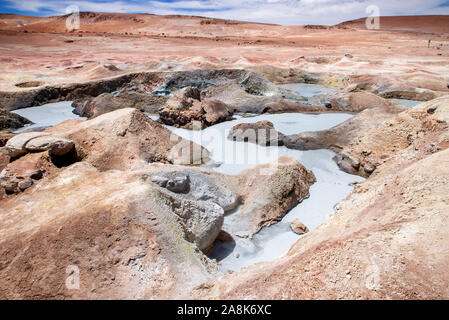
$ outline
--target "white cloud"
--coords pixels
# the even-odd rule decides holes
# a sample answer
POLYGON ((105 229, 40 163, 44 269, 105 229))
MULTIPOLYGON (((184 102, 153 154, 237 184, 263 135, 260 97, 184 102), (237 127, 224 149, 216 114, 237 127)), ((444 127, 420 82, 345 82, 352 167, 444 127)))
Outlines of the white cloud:
POLYGON ((10 7, 25 12, 63 14, 66 7, 73 4, 78 5, 81 11, 146 13, 165 14, 181 14, 240 20, 288 25, 319 24, 331 25, 344 21, 366 16, 365 10, 370 5, 378 5, 381 15, 405 15, 428 14, 449 14, 449 5, 441 6, 447 1, 443 0, 410 0, 406 1, 398 0, 268 0, 182 0, 171 2, 166 2, 154 0, 130 1, 103 1, 99 2, 86 0, 80 1, 65 0, 61 1, 51 0, 6 0, 10 7))

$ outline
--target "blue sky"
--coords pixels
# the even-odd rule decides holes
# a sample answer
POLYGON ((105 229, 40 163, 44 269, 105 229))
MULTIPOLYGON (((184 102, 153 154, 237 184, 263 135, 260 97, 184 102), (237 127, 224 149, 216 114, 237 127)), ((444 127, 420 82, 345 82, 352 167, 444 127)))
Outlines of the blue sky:
POLYGON ((179 14, 204 16, 220 18, 289 25, 320 24, 330 25, 349 20, 366 16, 366 8, 370 5, 378 5, 381 15, 411 15, 434 14, 449 14, 449 1, 445 0, 347 0, 156 0, 83 0, 79 1, 63 0, 0 0, 0 13, 13 13, 37 16, 44 16, 65 14, 65 9, 71 5, 77 5, 81 11, 164 14, 179 14))

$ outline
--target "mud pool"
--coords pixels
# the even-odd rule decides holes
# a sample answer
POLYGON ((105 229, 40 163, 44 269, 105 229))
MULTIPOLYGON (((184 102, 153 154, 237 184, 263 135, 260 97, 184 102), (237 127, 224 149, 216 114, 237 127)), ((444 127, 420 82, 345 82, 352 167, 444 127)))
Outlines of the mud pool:
MULTIPOLYGON (((284 255, 300 236, 292 232, 290 228, 290 223, 297 218, 311 230, 323 223, 333 211, 333 207, 353 190, 352 183, 364 180, 360 177, 347 174, 340 170, 333 160, 334 153, 327 150, 301 151, 293 150, 283 147, 263 147, 250 143, 229 141, 227 136, 231 128, 239 123, 251 123, 263 120, 271 121, 278 131, 286 135, 309 131, 324 130, 337 125, 352 117, 352 115, 343 113, 315 114, 287 113, 283 114, 266 114, 247 117, 236 115, 235 120, 221 123, 201 131, 193 131, 165 126, 182 137, 195 141, 205 147, 211 152, 211 162, 206 165, 221 173, 230 174, 236 174, 245 169, 250 168, 262 163, 273 162, 281 156, 288 155, 296 159, 315 173, 317 182, 310 187, 310 197, 292 209, 279 223, 263 229, 251 239, 235 237, 236 243, 223 243, 215 247, 211 256, 219 261, 224 271, 236 270, 254 263, 271 260, 284 255)), ((34 123, 15 132, 21 132, 28 129, 53 126, 69 119, 84 119, 72 113, 71 101, 47 104, 42 106, 17 110, 13 112, 30 119, 34 123)), ((320 94, 321 87, 316 89, 316 85, 307 85, 308 93, 303 90, 297 92, 303 96, 320 94)), ((233 214, 229 212, 225 218, 224 230, 232 229, 233 219, 233 214)), ((154 115, 149 115, 153 120, 158 118, 154 115)))
MULTIPOLYGON (((352 117, 352 115, 339 113, 323 114, 305 114, 291 113, 289 114, 267 114, 251 117, 240 117, 235 120, 218 124, 201 131, 193 131, 168 127, 175 133, 202 145, 210 151, 212 162, 208 164, 216 171, 227 174, 236 174, 245 169, 253 167, 259 164, 275 161, 280 156, 288 155, 296 159, 309 169, 315 174, 317 182, 310 187, 310 197, 292 209, 279 223, 263 229, 251 239, 235 237, 236 242, 224 243, 216 245, 211 256, 220 262, 224 271, 233 270, 259 262, 271 260, 284 255, 300 236, 291 231, 289 223, 297 218, 311 230, 323 223, 333 211, 333 207, 352 192, 354 182, 363 181, 361 177, 348 174, 340 170, 333 160, 334 153, 328 150, 299 151, 288 149, 284 147, 263 147, 250 143, 229 141, 227 136, 231 128, 238 123, 253 122, 264 120, 271 121, 276 129, 284 134, 291 134, 314 130, 322 130, 330 128, 352 117)), ((233 221, 233 214, 229 213, 225 218, 224 230, 232 229, 232 224, 239 221, 233 221)))

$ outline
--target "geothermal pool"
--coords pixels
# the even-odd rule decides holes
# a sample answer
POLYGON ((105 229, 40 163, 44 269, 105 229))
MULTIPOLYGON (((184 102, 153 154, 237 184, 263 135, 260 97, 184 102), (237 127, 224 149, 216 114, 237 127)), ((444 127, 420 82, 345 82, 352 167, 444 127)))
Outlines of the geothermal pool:
MULTIPOLYGON (((271 260, 284 255, 300 236, 291 231, 289 223, 297 218, 312 231, 328 218, 333 211, 333 207, 347 196, 352 191, 354 182, 364 181, 361 177, 348 174, 340 170, 333 160, 334 153, 327 150, 299 151, 288 149, 284 147, 263 147, 250 143, 229 141, 227 137, 229 130, 238 123, 253 122, 264 120, 271 121, 276 129, 285 134, 291 134, 314 130, 322 130, 330 128, 352 117, 352 115, 339 113, 323 114, 307 114, 290 113, 286 114, 267 114, 250 117, 240 117, 235 120, 218 124, 201 131, 193 131, 169 127, 174 133, 203 145, 211 152, 212 166, 214 170, 227 174, 234 174, 262 163, 271 162, 284 155, 288 155, 296 159, 309 169, 315 174, 317 182, 310 187, 310 196, 295 207, 278 223, 263 229, 251 239, 235 237, 236 243, 225 243, 215 246, 211 256, 220 261, 223 271, 236 270, 254 263, 271 260)), ((225 216, 225 226, 231 222, 233 214, 225 216)))
POLYGON ((64 121, 71 119, 87 119, 78 116, 72 113, 73 108, 71 106, 73 101, 65 101, 63 102, 51 103, 36 107, 25 108, 16 110, 12 112, 28 119, 34 123, 26 126, 15 131, 15 133, 22 132, 29 129, 54 126, 64 121))
MULTIPOLYGON (((271 260, 284 255, 300 236, 291 231, 289 223, 297 218, 311 230, 323 223, 333 211, 333 206, 346 197, 353 189, 352 183, 364 180, 360 177, 342 172, 332 159, 334 153, 327 150, 299 151, 288 149, 284 147, 263 147, 250 143, 229 141, 227 137, 229 130, 238 123, 249 123, 265 120, 271 121, 277 130, 285 135, 303 132, 327 129, 339 124, 352 117, 352 115, 339 113, 315 114, 287 113, 283 114, 273 114, 253 115, 247 118, 237 114, 234 120, 218 124, 201 131, 194 131, 165 126, 182 137, 195 141, 205 147, 211 152, 211 163, 206 165, 219 172, 227 174, 236 174, 245 169, 250 168, 262 163, 272 162, 284 155, 288 155, 296 159, 315 173, 317 182, 310 187, 310 196, 295 207, 278 223, 263 229, 251 239, 235 237, 235 243, 224 243, 215 247, 211 256, 220 261, 223 271, 236 270, 254 263, 271 260)), ((68 119, 84 119, 72 113, 71 101, 47 104, 42 106, 17 110, 13 112, 30 119, 34 123, 15 132, 19 132, 33 128, 53 126, 68 119)), ((232 220, 234 214, 230 213, 225 218, 225 228, 232 220)), ((308 93, 302 90, 297 93, 307 97, 308 93)), ((149 115, 153 120, 157 119, 157 115, 149 115)), ((313 89, 315 85, 307 85, 308 89, 313 89)))

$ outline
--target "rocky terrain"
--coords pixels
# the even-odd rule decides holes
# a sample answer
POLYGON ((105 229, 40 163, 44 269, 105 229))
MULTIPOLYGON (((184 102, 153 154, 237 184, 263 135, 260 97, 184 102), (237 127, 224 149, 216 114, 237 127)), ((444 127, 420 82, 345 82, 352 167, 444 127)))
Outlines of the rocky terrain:
MULTIPOLYGON (((89 13, 81 13, 81 30, 67 32, 64 17, 30 17, 0 14, 0 228, 0 299, 432 299, 449 298, 448 252, 449 130, 448 46, 449 20, 447 16, 391 17, 381 19, 382 30, 366 30, 362 19, 331 26, 281 26, 195 17, 89 13), (231 175, 215 157, 218 151, 194 136, 227 123, 231 129, 223 135, 225 142, 244 147, 283 148, 283 153, 271 162, 259 162, 231 175), (329 213, 313 227, 300 219, 282 220, 313 196, 325 200, 340 184, 323 180, 323 170, 362 176, 329 213), (287 254, 245 265, 230 273, 223 265, 234 259, 247 259, 232 250, 264 239, 261 251, 270 247, 281 229, 297 237, 287 254), (72 102, 73 112, 86 120, 68 120, 51 127, 26 127, 35 121, 16 114, 21 110, 62 101, 72 102), (309 116, 340 115, 346 120, 322 130, 304 128, 288 119, 299 112, 309 116), (313 167, 309 158, 312 150, 331 151, 325 166, 313 167), (254 116, 278 116, 280 112, 287 118, 281 121, 250 119, 254 116), (67 285, 68 278, 78 273, 80 285, 74 289, 67 285), (314 85, 323 92, 308 94, 306 87, 294 85, 314 85), (410 108, 394 99, 406 99, 419 104, 410 108), (331 185, 330 189, 313 189, 326 182, 331 185), (213 254, 220 247, 224 258, 213 254)), ((326 161, 316 155, 315 162, 326 161)), ((317 208, 304 206, 309 212, 317 208)))
POLYGON ((243 298, 270 299, 446 299, 449 293, 447 288, 448 278, 447 273, 442 272, 449 261, 447 232, 448 210, 447 196, 449 172, 448 132, 449 98, 445 97, 421 105, 392 117, 363 135, 351 151, 354 156, 361 150, 373 149, 372 156, 381 162, 369 179, 358 185, 349 197, 337 205, 335 215, 317 229, 303 237, 292 247, 286 256, 271 262, 255 265, 232 275, 226 275, 208 288, 196 293, 201 297, 234 299, 243 298))

